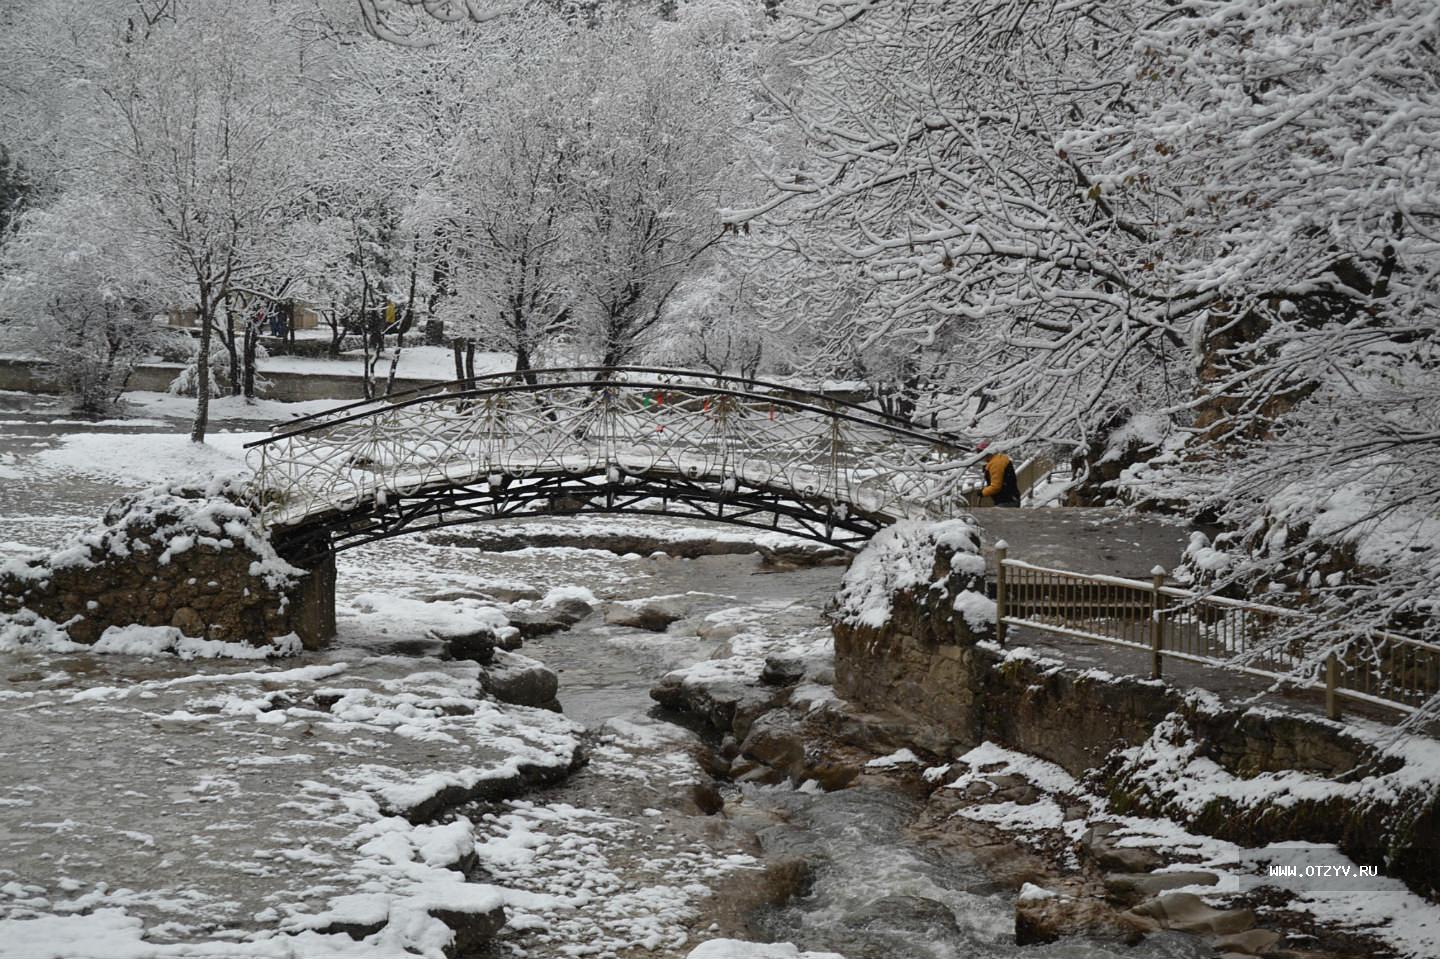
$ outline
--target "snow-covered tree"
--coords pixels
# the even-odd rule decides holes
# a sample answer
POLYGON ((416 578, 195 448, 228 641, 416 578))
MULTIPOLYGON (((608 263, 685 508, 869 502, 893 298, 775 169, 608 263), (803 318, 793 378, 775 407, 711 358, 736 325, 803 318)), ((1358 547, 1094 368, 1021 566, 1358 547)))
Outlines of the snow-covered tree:
POLYGON ((115 242, 121 223, 112 204, 99 197, 68 195, 61 202, 22 214, 0 260, 0 320, 12 331, 11 343, 45 357, 58 383, 75 399, 77 411, 96 416, 114 407, 133 369, 155 343, 157 292, 145 263, 134 258, 124 244, 115 242))
POLYGON ((740 135, 752 106, 752 46, 758 37, 759 6, 722 0, 685 5, 674 24, 633 17, 619 18, 581 34, 580 74, 589 81, 578 90, 586 114, 575 131, 580 174, 572 179, 573 281, 576 289, 578 332, 602 366, 622 365, 648 346, 679 283, 702 266, 701 260, 723 236, 718 209, 741 198, 738 172, 740 135))
MULTIPOLYGON (((309 135, 300 106, 300 65, 291 9, 275 6, 104 3, 82 5, 70 0, 46 0, 17 15, 23 28, 3 42, 28 81, 38 90, 60 90, 0 109, 0 123, 32 134, 49 193, 106 196, 124 227, 114 234, 149 270, 173 306, 193 306, 201 319, 202 354, 208 354, 211 334, 220 329, 235 361, 245 338, 253 339, 251 301, 287 276, 286 226, 298 217, 309 135)), ((208 416, 208 365, 202 363, 193 438, 204 439, 208 416)))
POLYGON ((1056 4, 899 1, 890 3, 818 2, 791 6, 791 60, 770 84, 775 100, 800 122, 810 145, 801 161, 772 175, 772 200, 731 215, 793 263, 791 305, 826 322, 861 355, 909 341, 917 353, 945 344, 952 354, 946 376, 972 402, 984 397, 1001 410, 1010 441, 1047 440, 1107 450, 1103 431, 1166 422, 1181 429, 1170 468, 1132 476, 1132 492, 1180 498, 1187 510, 1207 507, 1234 530, 1236 580, 1329 597, 1345 615, 1328 635, 1343 644, 1387 623, 1436 635, 1437 541, 1424 520, 1440 506, 1433 409, 1440 408, 1436 362, 1429 349, 1437 314, 1437 125, 1440 82, 1434 5, 1415 0, 1379 4, 1130 0, 1056 4), (1348 556, 1367 570, 1337 577, 1335 565, 1348 556), (1284 573, 1261 571, 1283 557, 1284 573))

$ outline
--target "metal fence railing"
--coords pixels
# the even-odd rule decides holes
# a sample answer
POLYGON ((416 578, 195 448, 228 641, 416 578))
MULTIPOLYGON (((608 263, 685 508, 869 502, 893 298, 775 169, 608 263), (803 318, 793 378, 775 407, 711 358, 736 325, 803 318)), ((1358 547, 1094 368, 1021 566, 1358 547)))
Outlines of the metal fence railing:
POLYGON ((1325 692, 1327 716, 1340 718, 1340 700, 1346 698, 1413 712, 1440 693, 1440 645, 1386 632, 1376 632, 1365 642, 1319 657, 1299 627, 1314 613, 1201 594, 1165 585, 1165 571, 1157 566, 1150 582, 1043 567, 1009 558, 1005 542, 996 543, 997 639, 1003 643, 1009 627, 1022 627, 1149 652, 1152 678, 1160 678, 1166 657, 1226 668, 1325 692))

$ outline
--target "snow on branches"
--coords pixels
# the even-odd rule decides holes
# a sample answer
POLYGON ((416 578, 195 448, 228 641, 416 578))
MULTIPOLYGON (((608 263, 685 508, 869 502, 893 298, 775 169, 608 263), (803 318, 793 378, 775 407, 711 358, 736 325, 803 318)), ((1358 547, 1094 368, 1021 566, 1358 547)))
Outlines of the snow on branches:
POLYGON ((1381 624, 1437 636, 1440 565, 1430 530, 1440 503, 1440 360, 1433 347, 1440 309, 1440 10, 1427 0, 1355 2, 1099 0, 1064 3, 897 0, 893 2, 799 2, 788 7, 789 58, 770 74, 769 94, 805 133, 804 160, 771 169, 771 199, 728 216, 755 229, 791 271, 790 313, 818 326, 826 355, 842 340, 865 350, 907 340, 972 411, 994 402, 1017 439, 1103 448, 1093 435, 1145 416, 1176 431, 1161 462, 1126 474, 1126 491, 1208 514, 1230 528, 1231 576, 1258 587, 1331 596, 1344 624, 1322 632, 1339 643, 1381 624), (1338 562, 1368 566, 1332 579, 1338 562), (1262 570, 1281 558, 1289 565, 1283 576, 1262 570))

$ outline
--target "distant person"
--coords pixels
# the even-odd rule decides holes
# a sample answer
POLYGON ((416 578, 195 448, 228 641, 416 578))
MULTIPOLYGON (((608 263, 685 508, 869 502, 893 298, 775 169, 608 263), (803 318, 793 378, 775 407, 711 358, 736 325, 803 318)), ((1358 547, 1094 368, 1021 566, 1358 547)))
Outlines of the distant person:
POLYGON ((977 451, 983 453, 983 466, 986 485, 981 491, 981 496, 991 498, 995 506, 1008 507, 1019 507, 1021 503, 1017 477, 1010 459, 1006 454, 987 451, 988 442, 982 441, 977 447, 977 451))

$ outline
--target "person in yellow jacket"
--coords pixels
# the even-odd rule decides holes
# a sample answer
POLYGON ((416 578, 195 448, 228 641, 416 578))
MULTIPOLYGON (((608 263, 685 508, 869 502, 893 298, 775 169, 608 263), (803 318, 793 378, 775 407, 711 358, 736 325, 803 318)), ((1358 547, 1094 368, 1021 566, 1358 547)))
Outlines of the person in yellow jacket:
POLYGON ((1003 453, 996 453, 987 450, 988 442, 982 442, 976 446, 978 451, 983 453, 983 467, 986 486, 981 490, 982 497, 990 497, 996 506, 1009 507, 1020 507, 1020 494, 1016 473, 1009 457, 1003 453))

